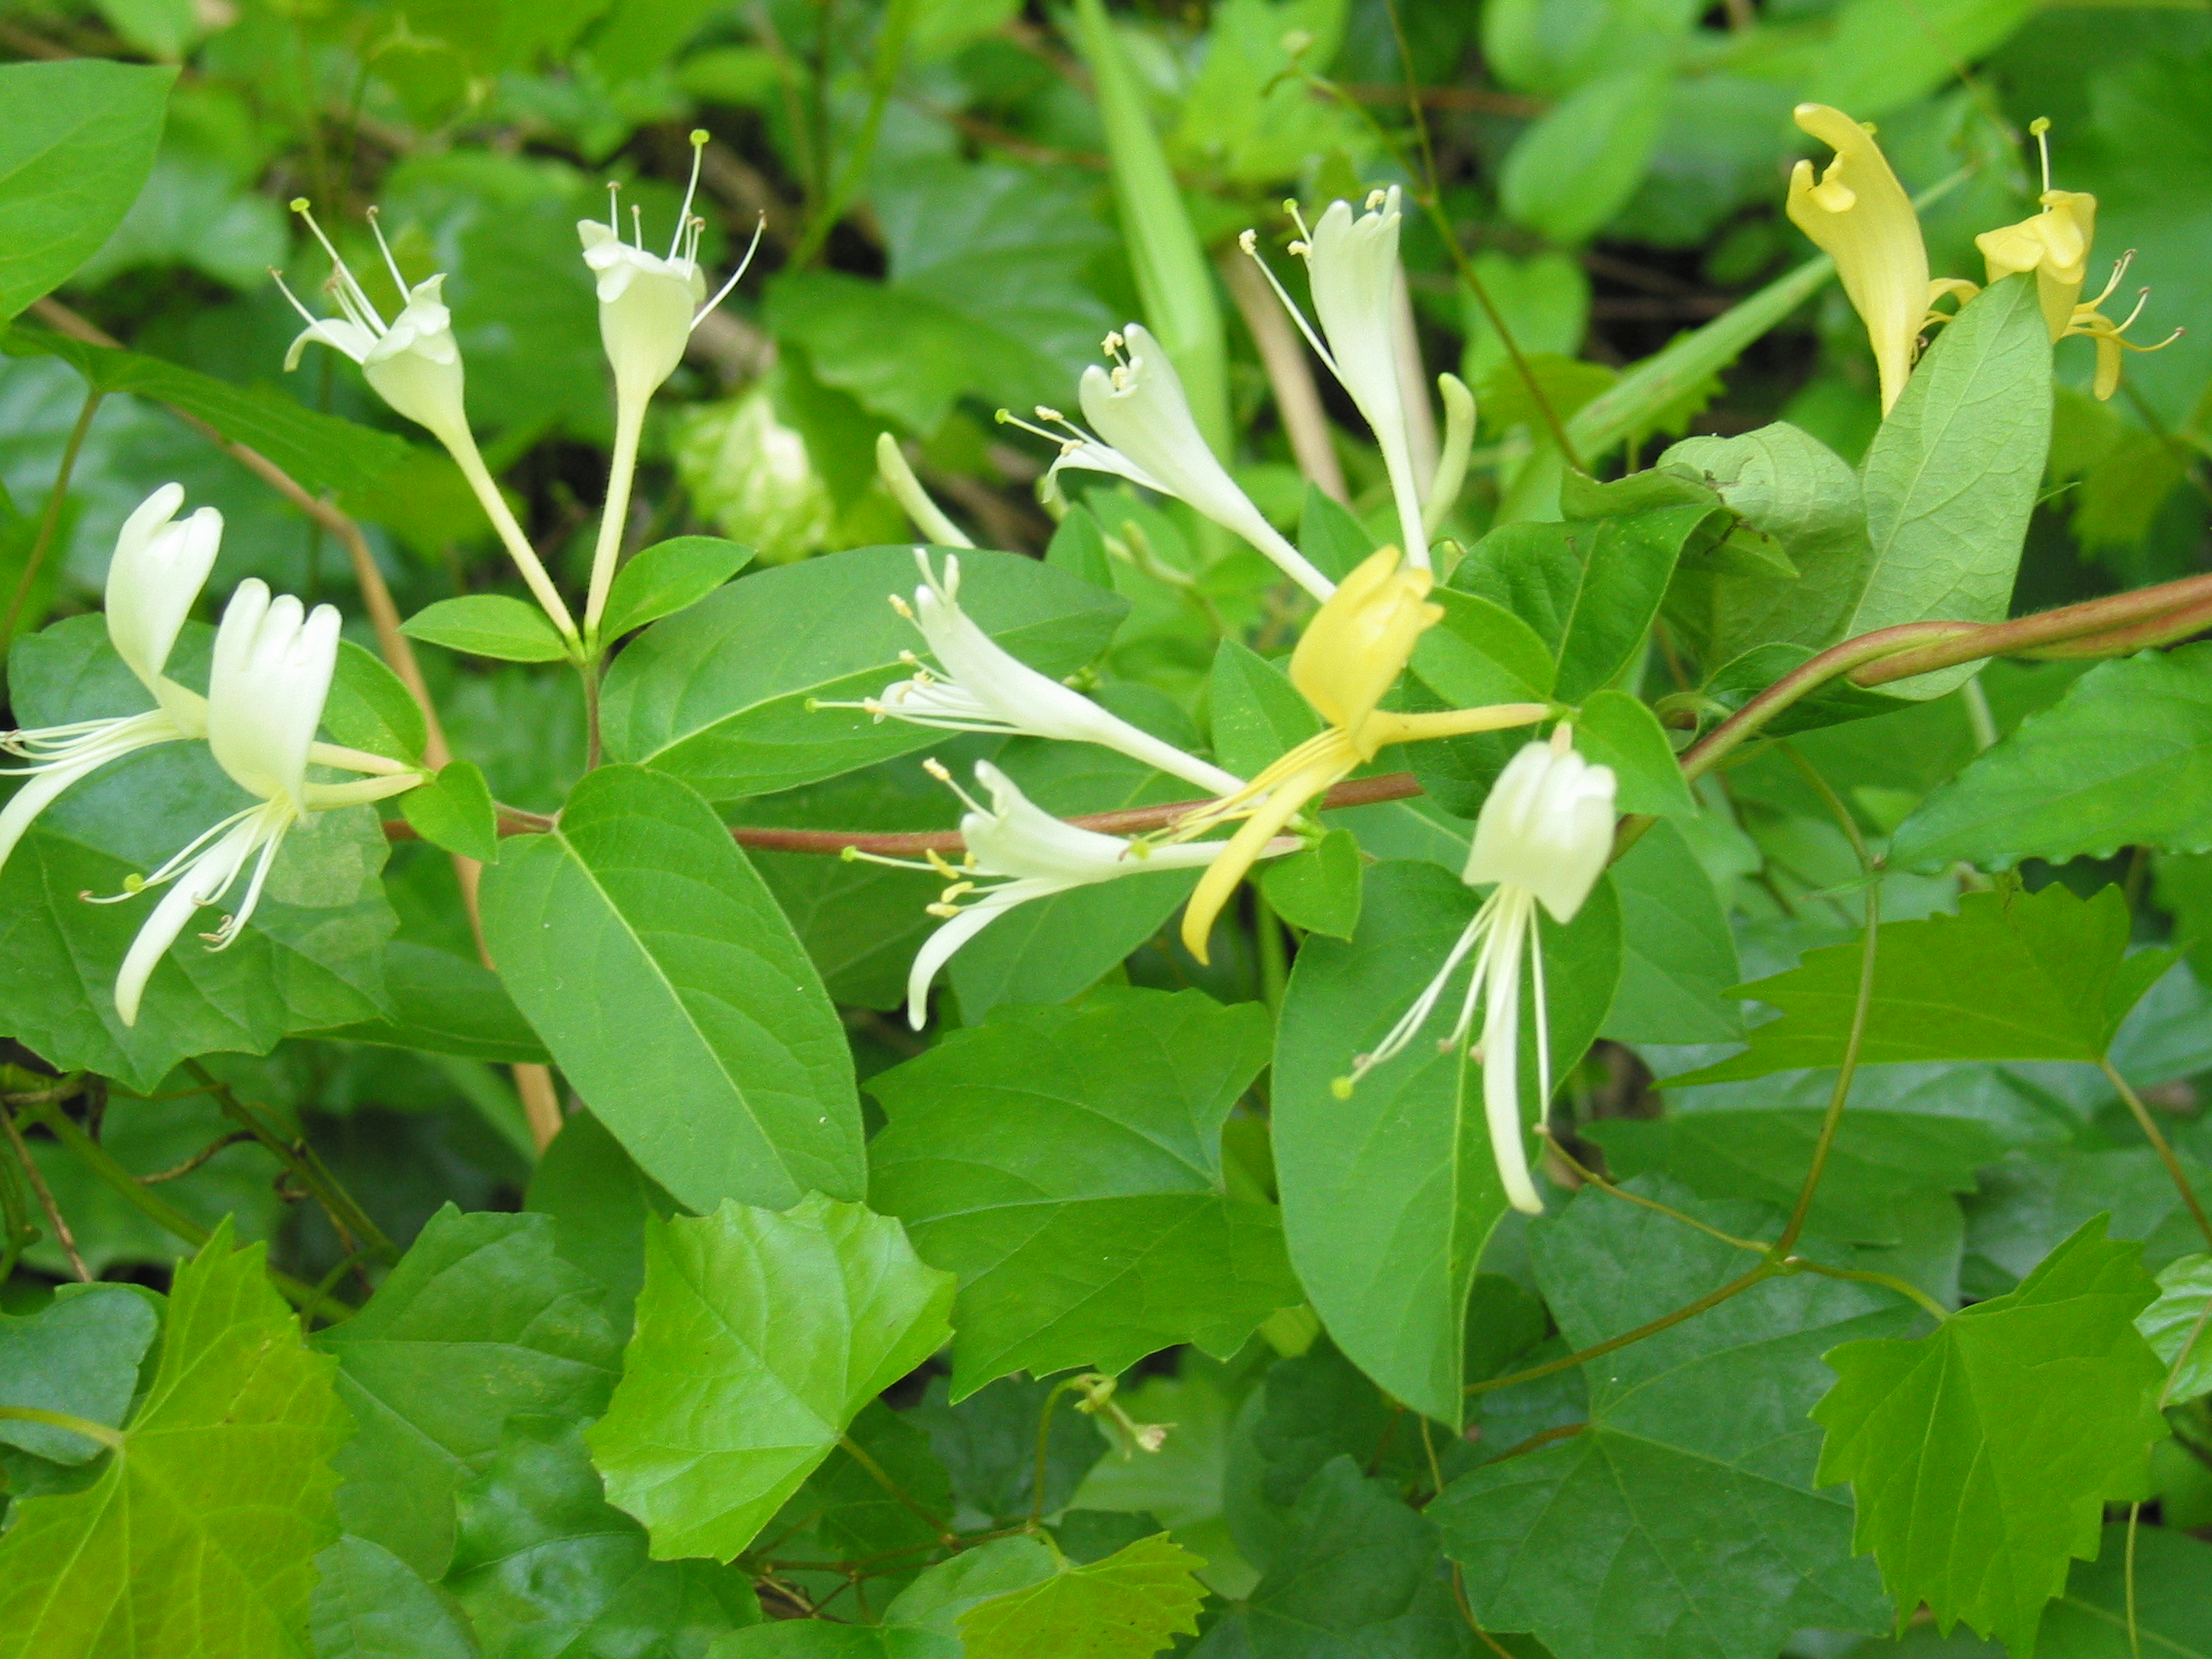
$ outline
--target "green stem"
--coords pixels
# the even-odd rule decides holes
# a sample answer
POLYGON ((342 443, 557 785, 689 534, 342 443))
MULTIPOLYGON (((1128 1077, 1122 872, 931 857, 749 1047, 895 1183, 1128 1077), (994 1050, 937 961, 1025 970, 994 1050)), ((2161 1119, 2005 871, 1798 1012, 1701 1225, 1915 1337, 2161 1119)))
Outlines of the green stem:
POLYGON ((1770 1256, 1745 1273, 1687 1305, 1624 1333, 1563 1357, 1499 1378, 1465 1385, 1463 1392, 1469 1395, 1483 1394, 1546 1377, 1583 1364, 1679 1324, 1750 1289, 1764 1280, 1789 1271, 1782 1262, 1770 1256))
MULTIPOLYGON (((140 1184, 134 1175, 89 1136, 61 1110, 51 1105, 28 1108, 31 1117, 49 1129, 58 1141, 141 1214, 196 1249, 206 1245, 210 1233, 140 1184)), ((354 1309, 272 1267, 267 1275, 294 1306, 314 1311, 333 1322, 350 1316, 354 1309)))
POLYGON ((91 1282, 92 1275, 78 1251, 72 1235, 35 1161, 22 1139, 12 1113, 0 1106, 0 1127, 4 1127, 13 1151, 36 1196, 60 1246, 80 1282, 91 1282))
POLYGON ((1732 1235, 1697 1218, 1659 1201, 1625 1190, 1582 1163, 1554 1135, 1548 1124, 1538 1124, 1537 1130, 1553 1153, 1585 1182, 1609 1196, 1666 1216, 1740 1250, 1762 1256, 1769 1254, 1771 1246, 1732 1235))
POLYGON ((122 1452, 126 1439, 121 1432, 107 1425, 69 1414, 41 1408, 0 1405, 0 1419, 28 1421, 66 1429, 92 1439, 112 1450, 122 1452))
POLYGON ((358 1202, 340 1185, 325 1163, 305 1141, 289 1141, 269 1128, 252 1103, 241 1101, 230 1085, 211 1073, 199 1059, 187 1059, 183 1064, 226 1114, 271 1153, 315 1198, 342 1235, 350 1232, 367 1251, 389 1263, 397 1260, 399 1251, 358 1202))
POLYGON ((1071 1379, 1057 1383, 1047 1396, 1042 1406, 1035 1455, 1033 1492, 1029 1522, 1032 1530, 1041 1526, 1045 1502, 1048 1467, 1048 1456, 1053 1410, 1060 1396, 1075 1386, 1071 1379))
POLYGON ((1940 1321, 1950 1317, 1950 1310, 1919 1287, 1899 1276, 1875 1271, 1837 1268, 1793 1256, 1788 1261, 1793 1270, 1830 1278, 1876 1284, 1907 1297, 1940 1321))
MULTIPOLYGON (((856 136, 842 171, 822 201, 787 262, 788 269, 802 270, 816 257, 847 206, 872 158, 916 9, 915 0, 893 0, 886 9, 871 66, 869 104, 860 132, 856 136)), ((817 80, 818 89, 827 88, 827 65, 817 80)), ((826 91, 817 92, 827 104, 826 91)))
POLYGON ((606 498, 593 556, 584 617, 584 643, 587 663, 597 661, 601 648, 598 630, 614 575, 630 503, 643 424, 648 397, 618 398, 617 423, 606 498))
POLYGON ((891 1495, 932 1530, 941 1542, 948 1542, 957 1536, 947 1523, 908 1494, 879 1463, 848 1435, 839 1436, 838 1446, 891 1495))
POLYGON ((95 387, 89 389, 61 456, 55 483, 44 509, 39 529, 0 628, 0 655, 6 652, 54 539, 78 457, 105 393, 95 387))
POLYGON ((2171 1146, 2153 1119, 2146 1105, 2107 1056, 2097 1063, 2117 1089, 2164 1165, 2183 1200, 2208 1243, 2212 1243, 2212 1220, 2208 1218, 2171 1146))

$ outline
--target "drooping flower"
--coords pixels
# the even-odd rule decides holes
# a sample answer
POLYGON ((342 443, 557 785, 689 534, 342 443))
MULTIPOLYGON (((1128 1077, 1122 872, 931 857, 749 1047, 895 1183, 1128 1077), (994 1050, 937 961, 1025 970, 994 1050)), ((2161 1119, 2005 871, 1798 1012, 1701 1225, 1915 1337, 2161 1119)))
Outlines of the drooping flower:
POLYGON ((1051 410, 1039 408, 1039 418, 1062 430, 1048 430, 1000 412, 1000 418, 1061 445, 1048 478, 1069 467, 1108 472, 1186 502, 1200 514, 1245 539, 1316 598, 1326 600, 1335 585, 1272 525, 1227 472, 1198 430, 1179 378, 1165 351, 1142 325, 1133 323, 1103 341, 1112 368, 1093 365, 1086 369, 1079 386, 1080 404, 1096 436, 1051 410))
POLYGON ((1410 565, 1425 570, 1430 564, 1419 488, 1414 464, 1398 366, 1397 326, 1401 211, 1399 188, 1393 186, 1371 193, 1357 215, 1347 201, 1332 202, 1311 230, 1290 244, 1291 252, 1307 260, 1318 333, 1258 255, 1256 233, 1248 230, 1241 237, 1242 250, 1256 261, 1312 348, 1344 387, 1374 432, 1388 474, 1410 565))
POLYGON ((909 976, 907 1009, 910 1025, 918 1031, 926 1020, 928 991, 937 974, 958 950, 1005 911, 1029 901, 1148 870, 1198 867, 1223 853, 1226 842, 1153 847, 1142 840, 1102 833, 1063 822, 1034 805, 1005 774, 988 762, 977 762, 975 776, 991 799, 987 809, 962 790, 935 760, 926 763, 931 774, 953 789, 967 808, 959 824, 967 851, 958 867, 940 857, 924 863, 847 851, 848 859, 936 871, 949 883, 929 912, 945 920, 920 949, 909 976))
POLYGON ((428 429, 452 455, 534 595, 566 640, 577 640, 574 621, 482 460, 467 420, 464 398, 464 368, 442 294, 442 272, 410 288, 383 235, 376 208, 369 209, 369 222, 392 281, 405 301, 396 318, 387 325, 360 283, 315 221, 304 198, 290 203, 333 262, 326 289, 343 313, 337 318, 317 318, 294 296, 279 272, 270 271, 282 292, 309 324, 288 349, 284 370, 295 370, 310 341, 332 346, 362 367, 364 379, 393 410, 428 429))
POLYGON ((1034 736, 1102 745, 1216 793, 1241 788, 1241 779, 1145 731, 1011 655, 968 616, 958 603, 959 558, 948 553, 941 577, 933 570, 927 549, 913 550, 923 578, 910 605, 895 594, 892 607, 917 626, 940 668, 932 670, 907 653, 913 674, 860 704, 827 702, 813 707, 861 709, 879 719, 889 718, 939 729, 1034 736))
POLYGON ((2179 330, 2157 345, 2142 346, 2123 337, 2140 314, 2149 291, 2145 289, 2127 317, 2115 323, 2100 309, 2117 288, 2133 257, 2131 252, 2117 262, 2105 289, 2089 302, 2080 302, 2094 236, 2097 202, 2092 194, 2051 189, 2047 141, 2048 120, 2040 118, 2030 125, 2042 154, 2043 187, 2040 212, 2015 224, 1978 235, 1974 242, 1984 257, 1988 281, 1993 284, 2016 273, 2035 273, 2039 301, 2053 342, 2076 335, 2093 339, 2096 350, 2095 396, 2109 400, 2120 384, 2124 351, 2156 351, 2179 337, 2179 330))
POLYGON ((1910 372, 1931 297, 1928 259, 1916 212, 1870 131, 1831 106, 1805 102, 1794 109, 1796 126, 1835 150, 1834 158, 1816 182, 1812 161, 1797 161, 1788 187, 1787 212, 1791 221, 1835 261, 1844 290, 1865 326, 1876 358, 1883 413, 1892 409, 1910 372))
POLYGON ((1402 674, 1421 634, 1444 614, 1428 598, 1433 572, 1403 560, 1396 548, 1384 547, 1357 566, 1309 624, 1292 655, 1289 678, 1328 725, 1281 756, 1247 784, 1196 811, 1175 828, 1176 839, 1191 837, 1233 818, 1245 818, 1223 857, 1208 868, 1186 908, 1181 939, 1201 963, 1213 921, 1263 847, 1285 827, 1301 808, 1389 745, 1532 723, 1551 712, 1545 703, 1501 704, 1472 709, 1411 714, 1382 711, 1377 706, 1402 674))
POLYGON ((1530 1176, 1525 1142, 1519 1073, 1523 960, 1529 967, 1539 1103, 1548 1103, 1553 1089, 1538 907, 1563 926, 1577 914, 1606 863, 1614 833, 1615 779, 1609 768, 1589 763, 1573 751, 1571 729, 1563 721, 1547 743, 1530 743, 1509 762, 1482 806, 1462 878, 1471 886, 1495 884, 1425 989, 1373 1051, 1357 1057, 1351 1073, 1334 1086, 1339 1097, 1348 1097, 1360 1077, 1403 1051, 1426 1023, 1463 959, 1477 951, 1458 1017, 1440 1049, 1449 1052, 1466 1040, 1479 1003, 1485 1018, 1480 1046, 1486 1116, 1497 1169, 1509 1202, 1529 1214, 1543 1210, 1530 1176))
POLYGON ((264 582, 250 578, 238 588, 221 620, 210 665, 204 732, 215 760, 257 802, 216 823, 121 899, 150 887, 173 883, 141 927, 119 972, 115 993, 118 1014, 126 1025, 135 1024, 148 977, 198 908, 223 899, 250 864, 253 870, 239 905, 206 939, 214 950, 229 946, 251 916, 285 832, 311 813, 382 798, 421 783, 413 770, 335 785, 309 783, 307 769, 336 663, 340 619, 335 607, 321 606, 309 615, 291 595, 273 598, 264 582))
POLYGON ((119 534, 106 579, 106 627, 117 653, 155 699, 156 707, 144 713, 0 734, 0 750, 31 763, 4 771, 30 779, 0 810, 0 867, 40 812, 75 783, 114 758, 153 745, 204 734, 205 700, 166 677, 165 670, 175 640, 215 561, 224 525, 215 508, 202 507, 180 524, 173 520, 185 498, 182 486, 172 483, 158 489, 128 517, 119 534))

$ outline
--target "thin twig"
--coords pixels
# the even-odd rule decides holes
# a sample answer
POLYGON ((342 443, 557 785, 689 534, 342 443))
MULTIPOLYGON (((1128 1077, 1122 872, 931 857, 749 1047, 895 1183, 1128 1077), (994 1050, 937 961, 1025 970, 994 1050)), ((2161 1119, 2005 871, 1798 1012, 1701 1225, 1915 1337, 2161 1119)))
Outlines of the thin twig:
POLYGON ((290 1141, 268 1128, 254 1103, 242 1100, 230 1086, 195 1059, 189 1058, 182 1063, 217 1102, 222 1111, 268 1150, 316 1199, 350 1249, 349 1233, 369 1252, 389 1263, 397 1260, 399 1252, 393 1243, 304 1140, 290 1141))
POLYGON ((240 1129, 231 1132, 219 1138, 171 1168, 151 1174, 138 1176, 137 1180, 143 1185, 161 1184, 176 1179, 195 1171, 230 1146, 257 1138, 249 1130, 240 1129))
POLYGON ((10 1112, 0 1108, 0 1126, 4 1126, 15 1153, 78 1279, 82 1282, 91 1282, 92 1276, 77 1248, 73 1235, 62 1217, 43 1175, 23 1140, 10 1112))
POLYGON ((948 1541, 957 1535, 944 1520, 937 1515, 907 1493, 882 1466, 848 1435, 841 1435, 837 1445, 897 1500, 932 1530, 941 1541, 948 1541))
POLYGON ((2186 1175, 2171 1145, 2157 1124, 2145 1104, 2109 1058, 2099 1059, 2099 1066, 2118 1091, 2161 1161, 2187 1207, 2208 1242, 2212 1244, 2212 1224, 2186 1175))
POLYGON ((55 477, 33 543, 0 627, 0 654, 4 654, 11 644, 25 606, 54 540, 77 461, 93 419, 106 394, 96 387, 88 387, 86 398, 67 439, 57 466, 55 477))
POLYGON ((1548 1124, 1539 1123, 1537 1130, 1551 1150, 1581 1179, 1606 1195, 1667 1216, 1737 1249, 1763 1256, 1771 1251, 1770 1245, 1732 1235, 1695 1217, 1653 1199, 1628 1191, 1588 1167, 1575 1158, 1553 1133, 1548 1124))

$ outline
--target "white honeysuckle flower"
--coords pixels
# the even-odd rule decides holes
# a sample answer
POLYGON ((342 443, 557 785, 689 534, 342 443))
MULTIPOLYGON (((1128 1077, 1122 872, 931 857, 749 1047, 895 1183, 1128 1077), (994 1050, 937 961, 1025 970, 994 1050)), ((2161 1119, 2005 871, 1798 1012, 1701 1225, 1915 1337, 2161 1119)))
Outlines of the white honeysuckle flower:
POLYGON ((1318 333, 1258 255, 1255 232, 1243 232, 1240 245, 1261 269, 1311 347, 1346 388, 1374 432, 1386 465, 1409 559, 1421 569, 1430 565, 1420 493, 1414 465, 1397 362, 1396 323, 1397 290, 1403 279, 1398 255, 1401 215, 1399 187, 1371 192, 1360 214, 1342 199, 1331 203, 1309 233, 1300 221, 1301 239, 1290 243, 1291 252, 1307 259, 1318 333))
POLYGON ((1359 1079, 1408 1047, 1430 1016, 1462 960, 1480 945, 1456 1023, 1438 1047, 1448 1052, 1466 1041, 1479 1001, 1485 1014, 1480 1045, 1486 1113, 1496 1166, 1510 1203, 1529 1214, 1544 1208, 1530 1177, 1524 1136, 1519 1080, 1521 980, 1524 955, 1530 966, 1540 1102, 1548 1105, 1552 1090, 1547 1014, 1537 907, 1563 925, 1576 915, 1605 866, 1614 836, 1616 783, 1610 768, 1589 763, 1573 751, 1571 728, 1563 721, 1547 743, 1530 743, 1508 763, 1483 804, 1462 877, 1471 886, 1496 884, 1424 990, 1373 1051, 1357 1057, 1352 1072, 1334 1086, 1339 1098, 1348 1097, 1359 1079))
POLYGON ((878 432, 876 454, 880 478, 911 522, 932 544, 972 549, 976 542, 955 525, 931 497, 915 475, 896 437, 888 431, 878 432))
POLYGON ((288 830, 311 813, 381 798, 417 786, 421 776, 411 771, 334 785, 309 783, 306 773, 336 663, 341 617, 334 607, 321 606, 309 615, 294 596, 272 597, 265 583, 249 578, 234 594, 219 627, 210 667, 204 732, 212 754, 227 774, 259 801, 213 825, 143 881, 134 881, 119 900, 173 881, 129 946, 117 979, 114 999, 124 1024, 135 1024, 148 977, 199 907, 218 902, 252 863, 252 873, 239 906, 205 939, 215 950, 234 942, 257 904, 273 861, 288 830))
POLYGON ((1228 473, 1198 429, 1179 378, 1165 351, 1142 325, 1133 322, 1102 343, 1113 366, 1092 365, 1084 372, 1079 390, 1081 406, 1096 436, 1043 408, 1038 416, 1065 429, 1051 432, 1004 415, 1000 417, 1061 445, 1048 478, 1068 467, 1108 472, 1186 502, 1200 514, 1244 538, 1317 599, 1327 600, 1335 585, 1270 523, 1228 473))
POLYGON ((185 498, 181 485, 170 483, 157 490, 129 516, 119 533, 106 582, 105 619, 111 645, 157 703, 145 713, 0 734, 0 751, 31 762, 27 766, 0 768, 0 775, 21 775, 30 779, 0 809, 0 867, 41 811, 74 784, 111 760, 151 745, 202 736, 205 728, 205 700, 166 677, 165 670, 176 638, 216 559, 223 528, 221 513, 204 506, 180 523, 173 520, 185 498))
POLYGON ((710 300, 696 255, 705 221, 691 213, 707 133, 697 129, 690 135, 694 153, 690 178, 667 255, 656 255, 645 249, 640 211, 633 207, 632 241, 622 240, 617 185, 609 183, 609 222, 578 221, 584 260, 595 276, 602 340, 615 375, 618 403, 649 396, 674 371, 698 321, 720 304, 747 271, 760 240, 760 227, 734 274, 710 300))
POLYGON ((447 446, 473 445, 464 411, 464 370, 452 328, 451 313, 442 300, 443 272, 410 287, 381 232, 375 207, 369 209, 369 221, 396 290, 406 298, 396 317, 388 325, 319 226, 303 197, 290 203, 329 256, 334 269, 325 288, 343 314, 334 318, 318 318, 292 294, 279 273, 271 270, 282 292, 309 324, 287 350, 284 370, 295 370, 309 342, 317 342, 340 350, 363 369, 364 379, 392 409, 429 430, 447 446))
MULTIPOLYGON (((933 776, 952 788, 967 808, 959 825, 968 851, 958 867, 938 857, 926 862, 887 858, 847 849, 847 859, 934 871, 949 883, 930 912, 945 921, 924 943, 909 974, 907 1006, 909 1024, 918 1031, 926 1021, 928 988, 944 963, 1001 913, 1028 901, 1147 870, 1200 867, 1219 855, 1226 842, 1158 846, 1071 825, 1035 806, 995 765, 977 761, 974 775, 991 798, 987 809, 963 791, 947 770, 934 760, 925 763, 933 776)), ((1286 838, 1282 851, 1297 847, 1298 841, 1286 838)))
POLYGON ((879 719, 890 718, 939 729, 1034 736, 1102 745, 1218 794, 1241 790, 1243 780, 1125 721, 1088 697, 1013 657, 962 610, 958 603, 959 558, 947 553, 941 578, 933 569, 927 548, 913 549, 923 578, 910 606, 894 594, 891 605, 917 626, 940 668, 934 671, 907 654, 914 673, 862 703, 815 703, 814 708, 860 708, 879 719))

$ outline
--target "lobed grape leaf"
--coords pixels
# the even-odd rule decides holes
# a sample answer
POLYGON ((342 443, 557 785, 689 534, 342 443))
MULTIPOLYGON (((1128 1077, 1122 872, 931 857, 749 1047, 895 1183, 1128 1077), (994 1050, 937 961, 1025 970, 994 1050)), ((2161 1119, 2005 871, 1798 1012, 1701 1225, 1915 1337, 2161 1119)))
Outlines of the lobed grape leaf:
POLYGON ((921 1258, 957 1274, 954 1398, 1017 1370, 1043 1375, 1077 1365, 1117 1373, 1153 1350, 1189 1341, 1226 1359, 1271 1311, 1299 1302, 1272 1205, 1230 1193, 1221 1159, 1222 1123, 1268 1059, 1268 1019, 1257 1005, 1220 1006, 1202 993, 1123 990, 1096 996, 1084 1006, 1009 1009, 869 1083, 892 1121, 870 1145, 871 1201, 905 1221, 921 1258))
POLYGON ((815 1194, 784 1215, 728 1201, 711 1217, 646 1221, 645 1279, 620 1384, 588 1440, 612 1502, 647 1526, 656 1560, 699 1554, 726 1561, 737 1555, 828 1455, 865 1405, 922 1362, 946 1340, 954 1278, 920 1262, 897 1221, 815 1194))
POLYGON ((927 1568, 885 1607, 881 1624, 871 1626, 795 1619, 763 1624, 723 1639, 711 1649, 707 1659, 968 1659, 958 1629, 961 1616, 977 1604, 1038 1583, 1054 1571, 1054 1559, 1044 1543, 1029 1535, 995 1539, 927 1568))
POLYGON ((1197 1612, 1205 1593, 1195 1574, 1203 1562, 1162 1533, 1132 1543, 1101 1561, 1078 1567, 1061 1558, 1052 1576, 977 1604, 958 1616, 957 1624, 967 1659, 1033 1659, 1048 1652, 1057 1659, 1149 1659, 1180 1634, 1197 1634, 1197 1612))
POLYGON ((334 1362, 307 1349, 296 1319, 265 1278, 263 1245, 234 1249, 227 1222, 175 1274, 155 1379, 97 1480, 82 1492, 18 1499, 14 1526, 0 1539, 0 1655, 7 1659, 96 1659, 118 1652, 157 1653, 178 1659, 303 1659, 316 1554, 337 1535, 331 1456, 349 1434, 348 1417, 333 1388, 334 1362))
POLYGON ((2212 1392, 2212 1254, 2195 1254, 2173 1261, 2157 1276, 2159 1294, 2157 1301, 2136 1317, 2136 1326, 2170 1371, 2161 1392, 2161 1405, 2178 1405, 2212 1392))
POLYGON ((2157 1404, 2167 1371, 2132 1322, 2158 1291, 2140 1264, 2141 1246, 2108 1239, 2101 1216, 2082 1228, 2009 1294, 1967 1308, 1924 1338, 1849 1342, 1825 1355, 1839 1380, 1813 1414, 1827 1433, 1818 1475, 1823 1484, 1850 1480, 1859 1507, 1853 1548, 1875 1554, 1900 1620, 1924 1601, 1946 1631, 1962 1619, 1983 1635, 1997 1634, 2018 1659, 2032 1659, 2045 1605, 2065 1584, 2069 1557, 2095 1557, 2104 1503, 2143 1495, 2149 1447, 2167 1432, 2157 1404))
POLYGON ((475 1638, 464 1616, 397 1556, 375 1542, 348 1533, 324 1549, 316 1559, 317 1579, 311 1602, 310 1636, 315 1659, 477 1659, 475 1638))
MULTIPOLYGON (((141 1361, 161 1323, 154 1299, 132 1287, 95 1283, 58 1285, 53 1303, 29 1315, 0 1314, 0 1405, 58 1412, 113 1427, 120 1426, 133 1395, 141 1361)), ((0 1419, 0 1441, 54 1462, 79 1465, 100 1455, 101 1445, 72 1430, 27 1420, 0 1419)))

